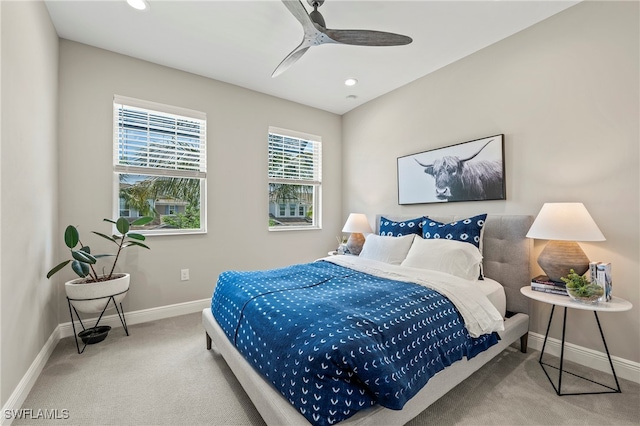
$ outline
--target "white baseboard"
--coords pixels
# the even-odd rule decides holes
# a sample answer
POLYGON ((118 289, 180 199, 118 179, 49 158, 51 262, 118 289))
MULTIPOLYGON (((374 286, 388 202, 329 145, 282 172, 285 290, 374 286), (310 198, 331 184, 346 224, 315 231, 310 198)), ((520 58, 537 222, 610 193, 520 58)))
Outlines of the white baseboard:
MULTIPOLYGON (((611 373, 611 368, 606 353, 601 352, 586 348, 573 344, 565 342, 564 359, 571 361, 596 370, 611 373)), ((612 361, 617 376, 640 384, 640 363, 627 360, 619 357, 611 356, 612 361)), ((558 357, 560 356, 561 340, 548 337, 545 349, 545 354, 549 354, 558 357)), ((528 347, 536 350, 541 351, 544 341, 544 336, 537 333, 529 332, 528 347)))
MULTIPOLYGON (((73 328, 71 322, 59 324, 54 330, 41 350, 36 357, 18 385, 2 408, 0 426, 11 425, 15 416, 11 415, 20 409, 60 339, 73 336, 73 328)), ((127 326, 157 320, 193 313, 199 312, 211 305, 211 298, 160 307, 125 313, 127 326)), ((101 324, 117 327, 123 327, 116 313, 115 314, 102 317, 101 324)), ((89 325, 94 321, 88 320, 89 325)), ((79 323, 75 322, 78 328, 79 323)))
POLYGON ((59 325, 52 333, 36 357, 14 391, 9 397, 2 410, 2 419, 0 424, 5 425, 10 425, 15 416, 11 415, 12 410, 16 410, 20 409, 25 400, 43 369, 61 337, 59 331, 59 325))

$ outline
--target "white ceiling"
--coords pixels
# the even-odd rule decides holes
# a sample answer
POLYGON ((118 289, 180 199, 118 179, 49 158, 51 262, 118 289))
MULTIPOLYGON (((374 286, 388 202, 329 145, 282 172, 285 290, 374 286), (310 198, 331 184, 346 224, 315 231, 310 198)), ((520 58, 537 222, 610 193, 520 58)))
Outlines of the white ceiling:
MULTIPOLYGON (((471 1, 328 0, 319 8, 329 29, 367 29, 399 33, 413 38, 413 43, 405 46, 385 47, 351 46, 331 44, 313 47, 295 64, 280 76, 272 79, 271 74, 282 59, 300 43, 303 33, 301 25, 279 0, 192 1, 148 0, 150 7, 145 11, 138 11, 128 6, 124 0, 97 1, 46 0, 46 5, 59 36, 68 39, 236 85, 331 112, 341 114, 526 28, 579 2, 542 0, 530 1, 481 0, 471 1), (343 82, 350 77, 358 79, 359 83, 353 87, 346 87, 343 82), (348 95, 355 95, 357 99, 347 99, 348 95)), ((301 0, 308 11, 312 10, 305 0, 301 0)))

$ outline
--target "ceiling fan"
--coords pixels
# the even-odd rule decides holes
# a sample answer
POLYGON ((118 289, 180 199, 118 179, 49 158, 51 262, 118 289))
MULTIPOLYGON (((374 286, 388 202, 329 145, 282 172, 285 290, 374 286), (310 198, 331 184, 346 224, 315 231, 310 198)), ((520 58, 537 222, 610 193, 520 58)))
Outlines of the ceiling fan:
POLYGON ((280 75, 304 55, 310 47, 331 43, 366 46, 390 46, 405 45, 412 42, 411 37, 392 33, 368 30, 341 29, 327 29, 323 16, 318 10, 325 0, 306 0, 315 9, 309 14, 300 0, 281 0, 287 8, 302 25, 304 32, 303 40, 278 66, 272 74, 272 78, 280 75))

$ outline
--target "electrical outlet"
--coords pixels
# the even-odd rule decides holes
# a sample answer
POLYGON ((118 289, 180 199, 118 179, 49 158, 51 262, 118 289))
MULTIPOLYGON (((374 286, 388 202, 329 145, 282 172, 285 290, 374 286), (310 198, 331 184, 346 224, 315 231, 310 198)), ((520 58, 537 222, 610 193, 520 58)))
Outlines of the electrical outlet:
POLYGON ((181 269, 181 279, 182 281, 186 281, 189 280, 189 269, 181 269))

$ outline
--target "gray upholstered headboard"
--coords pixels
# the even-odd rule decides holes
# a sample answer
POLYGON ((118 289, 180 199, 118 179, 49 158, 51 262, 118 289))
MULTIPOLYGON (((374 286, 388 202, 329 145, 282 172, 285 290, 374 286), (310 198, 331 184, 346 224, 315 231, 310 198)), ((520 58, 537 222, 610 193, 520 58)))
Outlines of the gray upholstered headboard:
MULTIPOLYGON (((528 300, 520 292, 521 287, 530 285, 531 276, 530 271, 530 259, 533 241, 525 236, 533 222, 533 217, 524 215, 495 215, 489 214, 484 227, 483 244, 483 265, 484 275, 499 282, 504 285, 507 301, 507 311, 528 313, 528 300)), ((463 219, 470 216, 450 215, 425 215, 434 220, 445 223, 463 219)), ((384 214, 376 216, 375 230, 379 233, 380 216, 393 220, 401 221, 418 217, 418 215, 407 216, 389 215, 384 214)))

